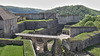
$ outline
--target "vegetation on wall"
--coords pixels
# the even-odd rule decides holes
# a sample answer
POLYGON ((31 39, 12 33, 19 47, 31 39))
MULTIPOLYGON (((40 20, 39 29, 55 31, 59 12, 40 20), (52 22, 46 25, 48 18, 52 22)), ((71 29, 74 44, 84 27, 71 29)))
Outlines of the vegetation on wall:
POLYGON ((54 20, 55 19, 51 19, 45 20, 47 19, 44 19, 40 20, 24 20, 16 23, 19 24, 25 22, 34 22, 45 21, 45 22, 54 20))
POLYGON ((96 56, 100 56, 100 43, 92 46, 88 46, 90 47, 85 48, 85 50, 91 53, 96 56))
POLYGON ((96 16, 92 16, 87 14, 86 16, 85 14, 85 18, 78 23, 72 26, 85 26, 94 27, 98 27, 96 28, 100 29, 100 15, 96 16))
POLYGON ((72 38, 70 38, 71 41, 82 41, 92 37, 92 36, 95 36, 95 35, 100 33, 100 31, 93 31, 93 32, 85 32, 78 35, 72 38), (90 37, 91 36, 91 37, 90 37))

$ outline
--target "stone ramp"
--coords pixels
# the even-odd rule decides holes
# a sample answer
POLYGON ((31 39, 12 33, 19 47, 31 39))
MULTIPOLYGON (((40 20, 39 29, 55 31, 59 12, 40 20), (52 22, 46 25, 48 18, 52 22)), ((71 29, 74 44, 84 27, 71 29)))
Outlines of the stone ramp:
POLYGON ((33 37, 40 38, 48 38, 52 39, 50 38, 55 39, 66 39, 71 37, 68 35, 66 35, 62 34, 58 36, 46 35, 34 34, 29 34, 19 33, 15 33, 15 35, 20 36, 26 37, 30 37, 35 38, 33 37))

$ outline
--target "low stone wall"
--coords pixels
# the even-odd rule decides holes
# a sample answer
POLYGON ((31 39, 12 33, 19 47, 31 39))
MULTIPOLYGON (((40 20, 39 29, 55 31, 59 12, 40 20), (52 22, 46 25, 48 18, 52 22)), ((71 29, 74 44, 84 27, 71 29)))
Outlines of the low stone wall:
POLYGON ((86 39, 81 41, 82 40, 73 41, 69 40, 71 39, 63 40, 63 46, 64 46, 70 51, 81 51, 85 48, 92 45, 99 43, 100 43, 100 32, 96 33, 92 32, 91 37, 90 35, 86 35, 90 37, 91 38, 86 39), (95 35, 92 35, 93 34, 95 35))
POLYGON ((95 27, 70 27, 70 33, 69 31, 70 37, 73 37, 81 33, 85 32, 89 32, 96 31, 98 29, 95 27))
POLYGON ((0 45, 8 45, 12 44, 19 45, 23 45, 23 41, 19 41, 13 40, 0 40, 0 45))

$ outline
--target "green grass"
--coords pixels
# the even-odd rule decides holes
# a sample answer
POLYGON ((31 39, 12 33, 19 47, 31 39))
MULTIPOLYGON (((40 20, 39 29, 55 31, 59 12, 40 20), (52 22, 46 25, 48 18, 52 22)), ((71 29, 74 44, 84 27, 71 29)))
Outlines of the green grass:
POLYGON ((24 33, 35 32, 34 30, 24 30, 24 31, 20 33, 24 33))
POLYGON ((40 29, 30 30, 25 30, 22 32, 20 33, 27 33, 31 32, 40 31, 44 29, 45 28, 38 28, 40 29))
POLYGON ((80 41, 78 40, 84 40, 90 38, 90 37, 86 35, 89 33, 86 32, 84 33, 82 33, 72 38, 69 39, 72 41, 78 41, 76 40, 80 41))
POLYGON ((19 24, 27 21, 31 22, 30 21, 34 22, 43 21, 51 21, 55 19, 50 19, 46 20, 44 19, 42 20, 24 20, 16 23, 19 24))
POLYGON ((85 49, 87 51, 95 55, 96 56, 100 56, 100 44, 95 45, 91 46, 90 46, 85 49))
POLYGON ((19 36, 13 39, 18 40, 20 40, 24 41, 24 46, 25 56, 34 56, 34 54, 32 46, 30 41, 28 40, 20 39, 23 38, 19 36))
MULTIPOLYGON (((29 40, 20 39, 23 38, 19 36, 13 39, 1 38, 0 39, 1 40, 13 40, 24 41, 24 47, 25 51, 24 49, 25 53, 25 56, 34 56, 34 54, 31 43, 29 40)), ((0 47, 0 49, 1 48, 3 47, 0 47)), ((1 49, 0 50, 1 53, 1 49)), ((18 50, 19 50, 19 49, 18 48, 18 50)), ((13 52, 12 51, 12 53, 13 53, 13 52)), ((1 56, 1 55, 0 54, 0 56, 1 56)), ((15 55, 14 54, 14 56, 15 56, 15 55)))
POLYGON ((11 45, 7 45, 5 46, 0 46, 0 56, 24 56, 23 47, 23 46, 11 45))
POLYGON ((72 41, 80 41, 85 40, 89 38, 91 37, 89 36, 93 36, 100 33, 100 31, 95 31, 91 32, 85 32, 78 35, 72 38, 69 39, 72 41))
POLYGON ((68 30, 69 31, 71 29, 67 28, 63 28, 63 30, 68 30))
POLYGON ((18 37, 14 38, 14 40, 21 40, 22 37, 20 36, 16 36, 18 37))
POLYGON ((35 29, 35 31, 40 31, 44 29, 45 28, 38 28, 40 29, 35 29))
POLYGON ((34 55, 31 43, 29 40, 24 40, 25 53, 25 56, 34 56, 34 55))

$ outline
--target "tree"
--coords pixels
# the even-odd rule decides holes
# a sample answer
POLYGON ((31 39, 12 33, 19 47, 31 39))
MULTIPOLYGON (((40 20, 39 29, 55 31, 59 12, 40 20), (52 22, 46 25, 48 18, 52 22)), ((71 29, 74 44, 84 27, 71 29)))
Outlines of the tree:
POLYGON ((93 21, 93 16, 87 14, 86 16, 85 14, 85 17, 82 21, 86 23, 88 21, 93 21))
POLYGON ((87 22, 86 22, 84 26, 93 27, 95 26, 93 22, 94 21, 89 21, 87 22))

